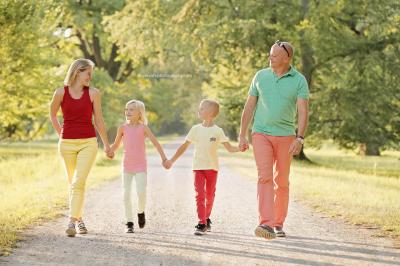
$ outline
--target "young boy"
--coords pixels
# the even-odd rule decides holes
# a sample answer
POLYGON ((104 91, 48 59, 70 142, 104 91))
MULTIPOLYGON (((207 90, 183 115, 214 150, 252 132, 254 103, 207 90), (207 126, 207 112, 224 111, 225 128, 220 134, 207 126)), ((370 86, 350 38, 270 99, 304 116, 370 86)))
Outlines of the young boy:
POLYGON ((172 165, 186 150, 191 143, 194 143, 195 147, 193 163, 193 173, 194 171, 196 197, 198 220, 198 224, 194 233, 196 235, 202 235, 211 230, 211 223, 210 216, 213 204, 215 193, 218 170, 218 157, 217 155, 218 143, 222 143, 229 152, 240 152, 239 148, 231 146, 228 139, 221 128, 214 124, 214 120, 219 112, 219 104, 213 100, 206 99, 201 101, 199 108, 198 115, 203 122, 192 127, 189 132, 184 143, 178 149, 173 157, 165 162, 164 165, 168 170, 172 165))

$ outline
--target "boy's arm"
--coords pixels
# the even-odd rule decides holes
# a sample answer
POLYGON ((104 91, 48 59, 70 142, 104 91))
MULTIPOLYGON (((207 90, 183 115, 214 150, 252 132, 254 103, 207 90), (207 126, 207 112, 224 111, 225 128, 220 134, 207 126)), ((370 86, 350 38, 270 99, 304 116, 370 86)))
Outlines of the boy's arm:
POLYGON ((239 147, 234 147, 229 143, 231 142, 224 142, 221 144, 223 144, 227 151, 232 152, 230 153, 238 152, 240 151, 239 147))
POLYGON ((167 160, 166 156, 162 147, 152 132, 149 127, 145 126, 145 133, 146 135, 151 141, 157 150, 160 155, 162 162, 165 162, 167 160))
POLYGON ((172 162, 170 163, 173 163, 184 153, 191 143, 192 142, 190 142, 186 140, 177 150, 173 157, 172 157, 170 161, 172 162))

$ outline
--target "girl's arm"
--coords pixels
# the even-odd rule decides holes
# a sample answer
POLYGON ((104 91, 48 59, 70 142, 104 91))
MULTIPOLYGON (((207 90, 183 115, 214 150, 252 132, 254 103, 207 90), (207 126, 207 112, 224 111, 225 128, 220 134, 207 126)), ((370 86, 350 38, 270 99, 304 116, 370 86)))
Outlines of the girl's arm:
POLYGON ((224 142, 221 144, 223 144, 227 151, 232 153, 237 152, 241 151, 240 150, 239 147, 235 147, 231 146, 232 145, 228 142, 224 142))
POLYGON ((123 135, 123 126, 120 126, 117 131, 117 134, 115 138, 114 142, 111 146, 111 152, 113 152, 113 153, 119 148, 123 135))
POLYGON ((162 162, 164 162, 168 159, 167 158, 165 154, 163 149, 158 141, 151 131, 146 125, 145 127, 145 134, 151 141, 157 150, 160 155, 162 162))
POLYGON ((104 122, 102 113, 101 102, 101 98, 100 93, 98 89, 92 88, 92 92, 91 95, 93 100, 94 118, 94 123, 97 130, 101 138, 105 148, 105 152, 108 153, 110 149, 110 145, 108 139, 104 122))
POLYGON ((61 133, 62 128, 57 117, 57 113, 60 107, 62 101, 63 95, 63 88, 61 88, 54 91, 53 97, 50 104, 50 111, 49 113, 53 128, 54 128, 58 135, 62 134, 61 133))

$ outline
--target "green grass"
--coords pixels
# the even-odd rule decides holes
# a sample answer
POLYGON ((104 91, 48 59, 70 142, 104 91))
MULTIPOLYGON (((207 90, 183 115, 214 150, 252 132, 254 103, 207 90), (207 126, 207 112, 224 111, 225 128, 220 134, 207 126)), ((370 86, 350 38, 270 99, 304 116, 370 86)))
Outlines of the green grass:
MULTIPOLYGON (((14 247, 19 238, 19 233, 25 228, 39 224, 44 221, 57 217, 64 213, 67 207, 68 187, 61 159, 58 154, 56 142, 53 141, 49 142, 15 143, 0 145, 0 255, 5 255, 9 253, 12 247, 14 247)), ((103 150, 99 149, 95 165, 89 175, 87 185, 90 190, 104 182, 120 177, 122 147, 121 147, 114 160, 110 160, 104 156, 103 150)), ((152 153, 156 152, 151 143, 147 142, 148 153, 152 153)), ((167 142, 174 136, 159 137, 161 143, 167 142)))
POLYGON ((350 170, 365 174, 377 176, 383 176, 400 178, 400 152, 392 151, 384 151, 381 156, 361 156, 355 155, 355 152, 351 151, 341 150, 328 143, 320 150, 310 149, 306 149, 307 156, 315 163, 326 167, 337 168, 339 167, 344 170, 350 170))
MULTIPOLYGON (((381 157, 362 157, 336 149, 306 150, 306 154, 315 162, 311 164, 294 161, 292 165, 290 178, 291 186, 291 195, 297 199, 321 212, 334 217, 339 217, 353 224, 376 228, 380 230, 378 235, 395 237, 400 245, 400 186, 400 164, 398 160, 400 152, 387 152, 381 157), (377 166, 371 169, 370 162, 377 162, 377 166)), ((252 152, 243 153, 232 155, 222 151, 222 160, 229 164, 247 178, 256 181, 257 174, 252 152)))
MULTIPOLYGON (((342 151, 331 147, 325 147, 320 150, 306 150, 306 154, 312 159, 315 164, 300 163, 295 161, 292 166, 291 185, 291 192, 296 198, 320 211, 335 217, 341 217, 352 223, 378 227, 382 235, 400 237, 400 165, 399 161, 400 152, 386 152, 380 157, 359 157, 349 152, 342 151)), ((0 146, 0 254, 7 254, 17 241, 22 230, 52 218, 57 217, 64 213, 67 206, 67 196, 68 186, 57 150, 57 142, 14 143, 0 146)), ((88 179, 88 187, 93 188, 106 181, 120 177, 120 162, 122 149, 120 149, 114 161, 107 159, 100 150, 95 164, 88 179)), ((256 181, 257 176, 253 157, 251 152, 231 154, 221 150, 221 160, 229 164, 247 178, 256 181)), ((173 136, 159 138, 160 143, 165 143, 171 140, 173 136)), ((151 144, 147 142, 148 153, 156 152, 151 144)))

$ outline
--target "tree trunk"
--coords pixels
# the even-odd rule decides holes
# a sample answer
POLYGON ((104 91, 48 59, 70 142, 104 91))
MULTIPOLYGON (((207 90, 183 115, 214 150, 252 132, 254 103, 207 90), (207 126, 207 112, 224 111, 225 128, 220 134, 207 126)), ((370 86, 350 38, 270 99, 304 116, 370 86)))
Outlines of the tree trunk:
MULTIPOLYGON (((300 57, 301 63, 301 69, 302 73, 305 77, 308 83, 309 87, 311 87, 313 70, 315 63, 313 51, 309 41, 305 38, 305 34, 303 30, 300 33, 300 43, 301 59, 300 57)), ((302 1, 303 13, 303 18, 304 20, 307 16, 308 11, 309 13, 308 1, 309 0, 304 0, 302 1)))
POLYGON ((366 154, 366 145, 365 143, 361 143, 360 145, 359 143, 359 149, 358 154, 361 156, 365 156, 366 154))
POLYGON ((366 146, 366 155, 369 156, 380 156, 380 154, 379 145, 370 143, 367 143, 366 146))
MULTIPOLYGON (((312 77, 312 69, 315 63, 315 62, 312 49, 308 41, 305 37, 304 31, 300 31, 300 46, 301 56, 300 60, 301 64, 301 70, 307 81, 309 86, 311 87, 312 77)), ((303 145, 299 154, 300 155, 294 156, 294 159, 302 161, 311 162, 311 161, 306 155, 304 152, 304 145, 303 145)), ((309 10, 309 0, 302 0, 303 16, 303 20, 307 17, 309 10)), ((296 130, 296 135, 297 133, 297 128, 296 130)))

